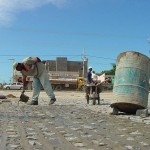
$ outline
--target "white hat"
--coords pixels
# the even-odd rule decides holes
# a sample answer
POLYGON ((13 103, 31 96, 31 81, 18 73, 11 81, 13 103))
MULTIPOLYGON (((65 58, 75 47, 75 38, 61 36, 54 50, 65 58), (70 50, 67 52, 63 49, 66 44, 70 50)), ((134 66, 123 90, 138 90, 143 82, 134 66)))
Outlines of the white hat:
POLYGON ((93 68, 91 67, 91 65, 89 68, 88 66, 88 70, 93 68))
POLYGON ((13 67, 15 70, 18 65, 18 62, 15 62, 13 65, 13 67))

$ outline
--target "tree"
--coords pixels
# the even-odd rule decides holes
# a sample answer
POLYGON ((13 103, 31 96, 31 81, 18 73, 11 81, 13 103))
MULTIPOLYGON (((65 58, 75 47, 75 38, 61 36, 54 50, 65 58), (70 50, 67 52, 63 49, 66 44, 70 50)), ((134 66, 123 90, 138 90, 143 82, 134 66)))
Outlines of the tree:
POLYGON ((107 75, 115 75, 116 66, 117 65, 113 63, 111 64, 113 68, 110 70, 105 70, 100 73, 103 74, 105 73, 107 75))

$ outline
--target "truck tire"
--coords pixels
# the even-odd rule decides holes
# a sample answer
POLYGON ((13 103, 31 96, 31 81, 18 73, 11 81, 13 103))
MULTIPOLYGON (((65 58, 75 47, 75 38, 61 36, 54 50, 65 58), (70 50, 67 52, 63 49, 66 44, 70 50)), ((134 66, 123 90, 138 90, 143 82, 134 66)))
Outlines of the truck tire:
POLYGON ((55 90, 55 85, 52 85, 52 89, 55 90))
POLYGON ((62 85, 57 85, 55 89, 55 90, 60 91, 62 90, 62 85))
POLYGON ((82 85, 79 90, 81 91, 85 91, 85 87, 86 86, 82 85))

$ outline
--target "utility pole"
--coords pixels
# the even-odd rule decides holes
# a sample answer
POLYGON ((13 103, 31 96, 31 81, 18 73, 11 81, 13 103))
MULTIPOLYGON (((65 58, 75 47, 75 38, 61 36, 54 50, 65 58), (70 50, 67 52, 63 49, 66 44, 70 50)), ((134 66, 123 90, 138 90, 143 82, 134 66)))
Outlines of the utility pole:
POLYGON ((87 69, 88 60, 86 56, 85 55, 85 49, 83 49, 83 59, 82 57, 83 61, 83 75, 82 75, 85 79, 86 75, 87 69))

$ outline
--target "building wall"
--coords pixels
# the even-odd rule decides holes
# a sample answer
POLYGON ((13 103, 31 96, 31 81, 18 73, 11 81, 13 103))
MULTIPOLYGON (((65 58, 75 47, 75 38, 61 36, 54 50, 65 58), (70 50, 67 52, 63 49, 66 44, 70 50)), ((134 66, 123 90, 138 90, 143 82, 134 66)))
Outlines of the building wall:
POLYGON ((49 71, 47 72, 52 71, 56 71, 56 61, 54 60, 47 60, 46 63, 46 69, 49 71))
MULTIPOLYGON (((46 69, 49 71, 64 71, 68 72, 66 71, 70 72, 68 71, 73 72, 79 72, 79 76, 82 76, 83 74, 83 62, 81 61, 68 61, 66 57, 57 57, 56 60, 47 60, 46 65, 46 69)), ((85 63, 84 68, 85 68, 85 72, 87 72, 87 63, 85 63)))
POLYGON ((68 71, 72 71, 73 72, 74 71, 79 72, 79 76, 82 76, 83 68, 83 63, 78 61, 79 62, 75 61, 68 61, 67 67, 68 69, 68 71))
POLYGON ((68 61, 67 63, 67 58, 65 57, 57 57, 56 60, 56 71, 68 71, 67 65, 68 61))

